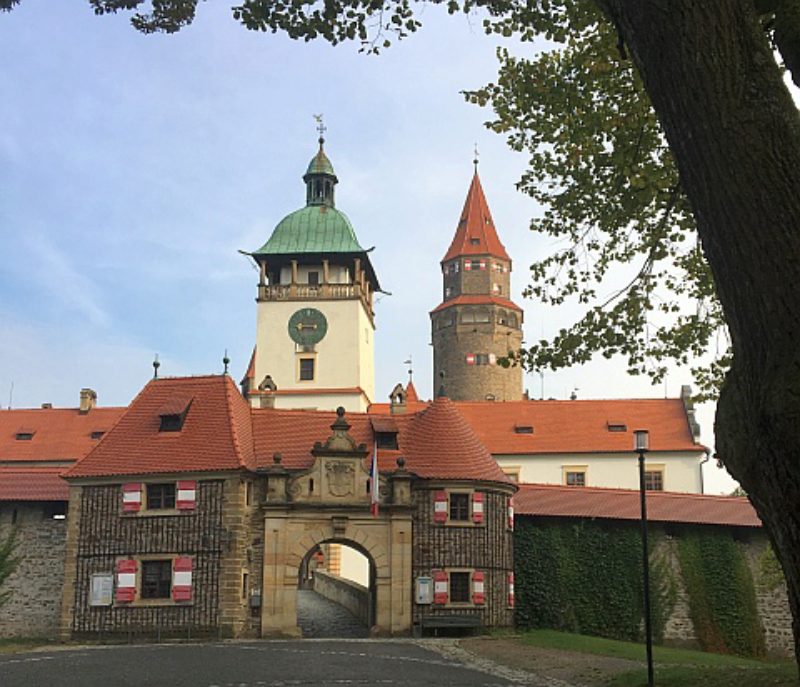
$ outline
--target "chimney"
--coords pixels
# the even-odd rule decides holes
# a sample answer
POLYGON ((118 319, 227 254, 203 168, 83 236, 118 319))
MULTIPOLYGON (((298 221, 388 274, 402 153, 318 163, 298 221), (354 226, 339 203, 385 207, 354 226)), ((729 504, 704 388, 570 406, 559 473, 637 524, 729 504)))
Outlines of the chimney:
POLYGON ((80 392, 80 401, 79 412, 82 414, 87 414, 90 410, 96 406, 97 399, 97 395, 95 391, 89 388, 83 388, 80 392))

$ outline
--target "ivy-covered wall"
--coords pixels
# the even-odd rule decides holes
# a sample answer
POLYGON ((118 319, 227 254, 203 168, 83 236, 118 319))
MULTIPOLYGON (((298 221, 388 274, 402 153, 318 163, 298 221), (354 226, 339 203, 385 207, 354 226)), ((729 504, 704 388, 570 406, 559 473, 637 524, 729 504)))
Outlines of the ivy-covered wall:
MULTIPOLYGON (((771 568, 762 576, 766 538, 760 531, 742 532, 716 526, 675 526, 666 533, 662 525, 650 524, 651 607, 655 642, 679 641, 712 651, 758 656, 770 653, 787 653, 788 645, 781 640, 791 629, 784 587, 776 590, 771 568), (764 585, 770 583, 771 607, 764 604, 764 585), (774 612, 775 598, 787 611, 786 617, 774 612)), ((539 518, 517 517, 515 533, 516 621, 519 627, 541 627, 628 640, 643 639, 641 538, 638 523, 623 521, 539 518)))

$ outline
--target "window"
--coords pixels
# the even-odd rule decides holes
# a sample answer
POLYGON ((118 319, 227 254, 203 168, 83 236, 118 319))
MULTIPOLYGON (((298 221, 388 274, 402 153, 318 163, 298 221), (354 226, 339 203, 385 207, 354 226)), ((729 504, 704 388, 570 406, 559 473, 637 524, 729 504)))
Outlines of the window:
POLYGON ((242 577, 242 599, 246 599, 249 585, 249 575, 247 572, 243 572, 242 577))
POLYGON ((142 599, 169 599, 171 595, 172 571, 172 560, 150 560, 142 561, 141 596, 142 599))
POLYGON ((475 354, 475 364, 480 365, 487 365, 490 363, 489 354, 482 354, 478 353, 480 354, 475 354))
POLYGON ((304 381, 312 381, 315 377, 315 360, 312 358, 300 358, 299 380, 304 381))
POLYGON ((106 432, 101 430, 97 430, 91 432, 90 438, 94 440, 99 440, 105 433, 106 432))
POLYGON ((35 432, 31 431, 21 431, 17 432, 15 436, 16 440, 25 441, 32 440, 35 432))
POLYGON ((664 491, 663 478, 663 469, 658 469, 656 470, 645 470, 644 476, 645 490, 652 491, 664 491))
POLYGON ((515 425, 514 430, 515 434, 534 434, 534 427, 531 425, 515 425))
POLYGON ((451 572, 449 581, 450 593, 450 603, 470 603, 470 572, 451 572))
POLYGON ((626 432, 627 428, 624 423, 614 422, 608 422, 607 426, 609 432, 626 432))
POLYGON ((397 434, 396 432, 376 432, 376 436, 377 448, 382 449, 394 450, 398 449, 397 434))
POLYGON ((162 483, 158 484, 149 484, 146 486, 147 494, 147 509, 151 510, 156 509, 171 509, 175 508, 175 498, 176 496, 174 483, 162 483))
POLYGON ((449 519, 452 521, 469 521, 469 494, 463 493, 451 493, 449 497, 449 519))
POLYGON ((475 313, 475 323, 490 323, 490 315, 488 310, 480 310, 475 313))
POLYGON ((502 470, 508 478, 514 482, 519 483, 520 479, 521 466, 501 466, 502 470))
POLYGON ((480 239, 476 237, 471 237, 470 240, 470 244, 474 246, 476 246, 480 245, 480 239))
POLYGON ((563 466, 563 482, 566 486, 575 487, 582 487, 586 486, 586 476, 587 470, 586 466, 563 466))
POLYGON ((502 288, 500 284, 496 283, 495 282, 492 286, 492 293, 496 295, 501 294, 502 292, 502 288))
POLYGON ((250 480, 245 483, 245 502, 247 506, 253 505, 252 504, 253 484, 250 480))
POLYGON ((319 271, 308 271, 308 284, 315 286, 319 285, 319 271))
POLYGON ((449 298, 451 297, 453 292, 453 288, 449 286, 445 287, 445 298, 449 298))

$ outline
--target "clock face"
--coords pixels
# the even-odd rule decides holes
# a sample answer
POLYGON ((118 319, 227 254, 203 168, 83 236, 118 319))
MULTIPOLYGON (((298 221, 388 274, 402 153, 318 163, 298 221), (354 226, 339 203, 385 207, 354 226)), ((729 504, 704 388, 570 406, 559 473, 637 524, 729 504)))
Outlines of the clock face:
POLYGON ((295 312, 288 321, 288 331, 290 336, 295 343, 302 345, 312 345, 320 342, 324 337, 327 332, 327 321, 323 313, 316 309, 312 308, 304 308, 295 312))

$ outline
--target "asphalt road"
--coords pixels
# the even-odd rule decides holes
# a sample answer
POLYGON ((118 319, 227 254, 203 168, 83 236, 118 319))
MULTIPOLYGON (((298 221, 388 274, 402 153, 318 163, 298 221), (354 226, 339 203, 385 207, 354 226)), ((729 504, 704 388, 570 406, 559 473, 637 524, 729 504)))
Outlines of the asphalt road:
POLYGON ((106 646, 0 655, 0 686, 5 687, 170 687, 286 687, 305 686, 334 687, 344 686, 383 687, 497 687, 512 684, 508 679, 468 667, 412 642, 333 640, 299 640, 170 645, 106 646))

